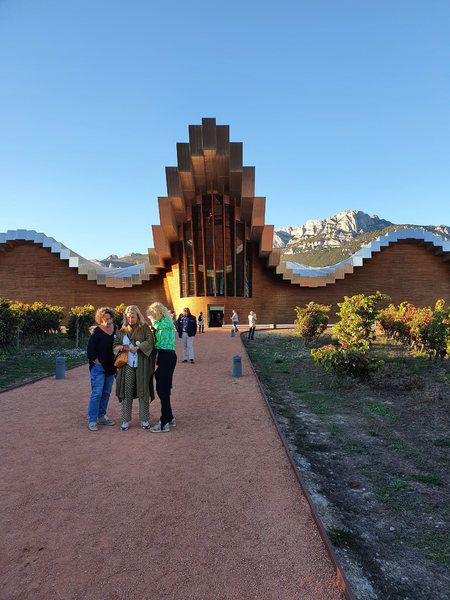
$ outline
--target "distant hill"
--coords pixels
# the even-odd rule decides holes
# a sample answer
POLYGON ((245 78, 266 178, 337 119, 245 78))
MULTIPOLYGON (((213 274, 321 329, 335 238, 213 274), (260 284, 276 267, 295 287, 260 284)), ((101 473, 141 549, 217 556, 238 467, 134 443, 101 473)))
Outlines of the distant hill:
POLYGON ((371 216, 360 211, 345 211, 321 221, 311 220, 302 226, 281 228, 274 233, 274 247, 281 248, 281 260, 297 262, 308 266, 319 267, 332 266, 351 256, 365 245, 390 231, 405 228, 412 228, 425 230, 441 236, 443 240, 450 240, 450 228, 444 225, 436 226, 428 226, 408 224, 394 224, 375 215, 371 216))
MULTIPOLYGON (((388 232, 404 228, 422 229, 441 236, 443 240, 450 240, 450 227, 445 225, 434 226, 428 225, 394 224, 375 215, 371 216, 361 211, 345 211, 320 221, 316 220, 309 220, 306 224, 299 226, 285 227, 275 231, 273 242, 275 248, 281 248, 281 261, 291 261, 314 267, 323 267, 335 265, 348 258, 371 241, 388 232)), ((132 266, 136 264, 148 262, 148 254, 130 253, 120 258, 113 254, 100 261, 95 260, 91 262, 103 267, 122 268, 132 266)))
POLYGON ((91 261, 103 267, 119 268, 123 268, 131 266, 142 263, 149 262, 148 254, 130 253, 120 258, 114 254, 109 255, 107 258, 100 260, 95 260, 91 261))

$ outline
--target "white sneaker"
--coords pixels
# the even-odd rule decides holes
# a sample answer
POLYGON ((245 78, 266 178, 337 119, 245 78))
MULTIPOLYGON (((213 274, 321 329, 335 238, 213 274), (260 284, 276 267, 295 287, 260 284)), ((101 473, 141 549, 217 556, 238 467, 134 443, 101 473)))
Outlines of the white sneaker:
POLYGON ((148 421, 144 421, 143 423, 142 421, 142 425, 143 429, 150 429, 150 426, 148 421))
POLYGON ((176 426, 176 422, 174 417, 169 423, 168 423, 170 427, 174 427, 176 426))
POLYGON ((120 430, 124 431, 128 430, 128 422, 123 422, 120 428, 120 430))
POLYGON ((168 423, 162 427, 161 426, 161 422, 158 422, 155 426, 151 427, 150 430, 152 432, 169 432, 170 428, 168 423))

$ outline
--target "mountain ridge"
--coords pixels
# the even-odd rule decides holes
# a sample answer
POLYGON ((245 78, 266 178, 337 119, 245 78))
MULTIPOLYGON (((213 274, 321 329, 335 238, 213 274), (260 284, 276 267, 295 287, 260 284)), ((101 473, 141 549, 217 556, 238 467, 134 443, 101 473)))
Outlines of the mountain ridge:
MULTIPOLYGON (((334 265, 348 258, 367 244, 381 235, 385 235, 390 231, 405 228, 421 229, 440 236, 445 240, 450 240, 450 227, 445 225, 434 226, 430 225, 396 224, 380 218, 376 215, 371 216, 361 211, 352 210, 342 212, 322 220, 309 220, 301 226, 282 227, 274 232, 273 245, 281 250, 281 260, 294 262, 313 267, 325 267, 334 265)), ((123 268, 142 263, 148 262, 148 255, 131 252, 122 257, 112 254, 102 260, 93 259, 92 262, 102 267, 123 268)))
POLYGON ((344 211, 323 220, 310 220, 304 225, 297 227, 284 227, 274 232, 274 247, 281 249, 281 261, 287 261, 298 262, 307 266, 318 267, 332 266, 348 258, 371 241, 391 231, 407 228, 420 229, 439 235, 445 240, 450 240, 450 227, 443 225, 436 226, 428 225, 396 224, 374 215, 370 216, 362 211, 344 211))

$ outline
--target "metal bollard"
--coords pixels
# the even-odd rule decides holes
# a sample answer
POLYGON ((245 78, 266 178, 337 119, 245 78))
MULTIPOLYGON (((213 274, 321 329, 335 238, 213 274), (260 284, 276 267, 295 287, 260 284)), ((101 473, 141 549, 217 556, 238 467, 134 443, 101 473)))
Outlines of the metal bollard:
POLYGON ((235 332, 233 328, 231 331, 231 337, 235 337, 235 332))
POLYGON ((233 357, 233 377, 241 377, 242 371, 241 355, 236 355, 234 356, 233 357))
POLYGON ((56 360, 56 364, 55 379, 65 379, 65 357, 57 357, 56 360))

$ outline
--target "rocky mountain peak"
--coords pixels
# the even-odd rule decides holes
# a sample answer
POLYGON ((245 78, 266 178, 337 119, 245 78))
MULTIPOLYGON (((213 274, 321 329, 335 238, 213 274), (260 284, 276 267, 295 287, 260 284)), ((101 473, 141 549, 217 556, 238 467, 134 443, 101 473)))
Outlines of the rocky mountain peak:
POLYGON ((329 240, 329 245, 338 245, 344 241, 347 241, 363 233, 380 230, 393 224, 375 215, 371 216, 361 211, 353 211, 344 211, 338 214, 322 220, 310 220, 304 225, 297 227, 288 227, 277 230, 274 235, 274 246, 281 248, 296 240, 307 243, 309 238, 316 238, 318 235, 324 241, 329 240))
POLYGON ((281 261, 293 261, 312 266, 327 266, 335 264, 348 257, 372 240, 390 230, 399 229, 406 227, 425 230, 440 236, 445 240, 450 239, 450 228, 444 225, 437 226, 427 225, 400 225, 394 224, 375 215, 371 216, 361 211, 346 211, 322 220, 310 220, 302 226, 281 228, 274 233, 274 247, 281 248, 281 261))

